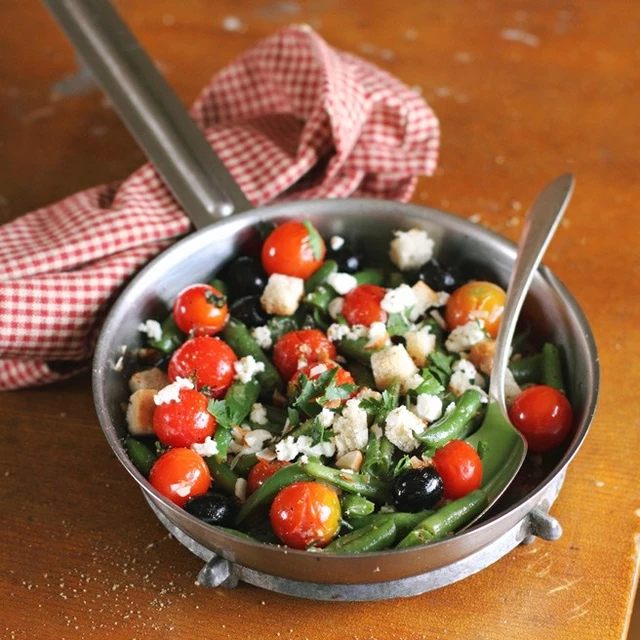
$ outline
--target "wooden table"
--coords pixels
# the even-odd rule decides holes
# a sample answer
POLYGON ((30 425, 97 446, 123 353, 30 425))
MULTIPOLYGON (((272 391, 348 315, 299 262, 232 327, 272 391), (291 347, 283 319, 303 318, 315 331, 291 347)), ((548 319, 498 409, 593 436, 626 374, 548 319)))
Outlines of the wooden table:
MULTIPOLYGON (((440 116, 443 132, 441 162, 435 177, 421 181, 413 200, 476 219, 510 238, 517 238, 524 210, 547 180, 569 169, 578 177, 575 198, 545 260, 577 297, 591 323, 599 345, 602 370, 601 400, 592 430, 570 469, 562 492, 552 511, 565 528, 560 541, 523 546, 481 573, 449 587, 411 599, 362 604, 309 602, 243 586, 230 591, 199 588, 193 582, 202 563, 167 535, 109 449, 94 414, 88 374, 48 387, 0 395, 0 446, 3 543, 0 548, 0 637, 34 640, 56 638, 319 638, 602 639, 626 637, 637 577, 640 511, 638 501, 640 430, 637 397, 640 336, 638 203, 640 199, 639 34, 640 4, 621 0, 543 3, 532 0, 453 2, 311 0, 307 2, 120 0, 121 11, 185 102, 190 102, 212 73, 278 27, 293 21, 310 23, 333 45, 360 54, 420 89, 440 116)), ((0 222, 83 188, 122 177, 143 162, 143 156, 76 61, 73 51, 36 0, 3 0, 0 11, 0 222)))

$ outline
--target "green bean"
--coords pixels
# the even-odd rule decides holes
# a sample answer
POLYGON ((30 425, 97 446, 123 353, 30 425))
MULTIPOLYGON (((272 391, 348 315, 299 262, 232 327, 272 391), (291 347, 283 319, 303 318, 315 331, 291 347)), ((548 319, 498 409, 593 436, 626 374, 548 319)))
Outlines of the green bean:
POLYGON ((240 476, 246 477, 252 468, 258 463, 258 459, 255 454, 249 454, 245 455, 237 456, 234 460, 233 471, 240 476))
POLYGON ((338 264, 333 260, 327 260, 304 282, 305 293, 310 293, 316 289, 320 285, 324 284, 329 276, 338 271, 338 264))
POLYGON ((236 518, 236 524, 240 524, 243 521, 259 507, 266 504, 270 504, 280 490, 289 485, 297 482, 310 479, 309 474, 305 472, 299 464, 292 464, 282 468, 277 471, 270 477, 253 493, 249 497, 240 509, 236 518))
POLYGON ((542 354, 536 354, 530 356, 524 357, 511 361, 508 366, 512 373, 516 382, 520 385, 530 383, 539 383, 542 378, 542 354))
POLYGON ((230 428, 226 427, 219 423, 218 422, 213 438, 218 452, 214 456, 217 462, 223 463, 226 461, 228 454, 228 447, 233 438, 230 428))
POLYGON ((352 361, 342 366, 344 366, 350 372, 355 382, 359 386, 364 387, 375 388, 375 381, 371 369, 364 365, 356 361, 352 361))
POLYGON ((341 499, 341 508, 343 518, 362 517, 373 513, 375 507, 374 503, 363 497, 355 494, 344 494, 341 499))
POLYGON ((358 285, 367 284, 371 284, 381 286, 384 284, 384 272, 380 269, 373 268, 360 271, 354 274, 354 276, 358 284, 358 285))
POLYGON ((267 418, 269 422, 275 425, 279 425, 281 428, 285 425, 288 415, 286 410, 270 405, 264 405, 267 413, 267 418))
POLYGON ((248 534, 235 529, 218 525, 214 525, 216 529, 217 529, 226 533, 242 539, 247 540, 254 542, 258 542, 259 541, 248 534))
POLYGON ((397 271, 392 271, 387 274, 386 283, 386 287, 391 288, 396 288, 403 284, 407 283, 406 282, 403 274, 397 271))
POLYGON ((440 447, 453 439, 463 439, 470 434, 474 426, 474 419, 478 414, 482 404, 483 394, 475 389, 467 389, 460 397, 453 411, 428 428, 421 434, 415 434, 416 438, 429 447, 435 448, 440 447))
POLYGON ((387 521, 378 525, 372 524, 356 530, 351 533, 347 534, 336 539, 323 549, 327 552, 340 553, 364 553, 378 551, 390 547, 393 543, 396 537, 396 527, 393 521, 387 521))
POLYGON ((393 522, 396 528, 396 539, 401 540, 406 536, 421 522, 434 513, 432 510, 426 510, 415 513, 401 512, 378 513, 356 518, 348 519, 348 524, 355 529, 359 529, 366 526, 375 525, 379 526, 387 522, 393 522))
POLYGON ((387 484, 376 478, 368 474, 349 473, 323 465, 319 460, 311 458, 306 462, 299 463, 302 470, 310 476, 314 478, 335 486, 347 492, 361 495, 381 503, 387 502, 388 498, 388 489, 387 484))
POLYGON ((267 394, 271 393, 276 388, 280 389, 284 386, 278 371, 251 335, 246 325, 234 318, 231 318, 221 333, 221 337, 231 348, 238 357, 253 356, 256 361, 263 363, 265 367, 264 371, 257 373, 256 377, 261 386, 261 391, 267 394))
POLYGON ((394 445, 384 436, 378 437, 371 432, 365 453, 364 460, 361 470, 362 473, 370 473, 375 476, 381 478, 386 478, 390 473, 393 459, 394 445))
POLYGON ((550 343, 545 343, 542 348, 542 383, 565 393, 561 362, 558 348, 554 345, 550 343))
POLYGON ((227 296, 229 295, 228 285, 223 281, 217 278, 214 278, 208 283, 219 291, 224 295, 227 296))
POLYGON ((475 490, 464 496, 445 505, 419 523, 407 536, 400 541, 396 548, 401 549, 432 542, 454 532, 470 522, 481 513, 487 507, 487 500, 485 492, 481 490, 475 490))
POLYGON ((124 443, 126 451, 134 466, 139 470, 141 474, 147 477, 151 469, 157 458, 155 454, 144 444, 138 440, 128 435, 124 443))
POLYGON ((336 296, 335 291, 327 285, 320 285, 314 290, 307 294, 304 298, 304 302, 326 312, 328 309, 329 304, 336 296))
POLYGON ((172 314, 169 314, 161 324, 162 334, 159 340, 149 339, 148 342, 149 346, 166 354, 170 353, 176 349, 186 338, 185 334, 178 329, 172 314))
POLYGON ((365 346, 369 340, 366 336, 358 339, 344 338, 337 343, 337 348, 338 352, 347 358, 355 361, 359 363, 370 367, 371 355, 380 349, 367 349, 365 346))
POLYGON ((211 473, 214 488, 223 492, 234 497, 235 493, 236 483, 239 477, 227 464, 219 462, 212 456, 205 459, 211 473))

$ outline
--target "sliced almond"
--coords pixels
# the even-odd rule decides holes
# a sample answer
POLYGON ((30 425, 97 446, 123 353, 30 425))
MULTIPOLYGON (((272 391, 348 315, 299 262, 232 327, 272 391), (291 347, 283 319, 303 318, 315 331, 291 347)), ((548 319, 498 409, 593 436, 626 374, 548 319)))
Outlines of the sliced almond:
POLYGON ((363 461, 363 456, 362 452, 357 450, 358 451, 352 451, 345 454, 336 460, 336 466, 340 469, 348 469, 355 472, 359 471, 362 465, 363 461))

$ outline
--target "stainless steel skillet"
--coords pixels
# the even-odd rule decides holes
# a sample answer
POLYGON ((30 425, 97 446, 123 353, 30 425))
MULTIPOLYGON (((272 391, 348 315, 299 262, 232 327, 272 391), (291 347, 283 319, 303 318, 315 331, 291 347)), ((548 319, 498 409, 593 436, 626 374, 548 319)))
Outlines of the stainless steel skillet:
POLYGON ((209 583, 221 582, 231 572, 248 582, 298 595, 331 599, 373 599, 420 593, 471 574, 499 558, 533 533, 552 539, 559 534, 558 524, 543 515, 558 494, 568 464, 582 443, 594 413, 598 388, 598 361, 590 328, 573 297, 546 267, 539 269, 523 312, 534 322, 539 336, 561 345, 569 370, 569 394, 575 410, 576 424, 573 438, 561 456, 551 461, 544 473, 531 487, 521 482, 522 493, 509 496, 484 522, 439 543, 414 549, 346 557, 297 551, 240 540, 200 522, 159 495, 133 467, 120 442, 126 431, 122 406, 127 399, 127 360, 124 372, 113 369, 125 344, 130 354, 139 346, 138 323, 165 314, 177 292, 187 284, 206 279, 252 237, 257 221, 310 218, 323 235, 337 234, 360 241, 371 261, 386 251, 392 230, 423 227, 434 237, 442 262, 464 262, 469 269, 476 269, 505 285, 514 262, 515 246, 507 240, 466 220, 427 208, 377 200, 311 201, 266 207, 254 210, 206 143, 185 110, 108 4, 102 0, 45 0, 163 177, 199 231, 179 242, 149 264, 131 281, 112 309, 104 325, 95 355, 93 375, 96 407, 105 435, 120 461, 136 481, 159 518, 175 535, 209 563, 202 576, 209 583))

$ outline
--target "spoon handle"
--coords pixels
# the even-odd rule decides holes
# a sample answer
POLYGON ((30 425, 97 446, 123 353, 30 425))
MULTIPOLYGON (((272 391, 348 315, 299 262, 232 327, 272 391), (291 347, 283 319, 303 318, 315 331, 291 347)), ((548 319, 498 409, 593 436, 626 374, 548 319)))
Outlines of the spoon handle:
POLYGON ((506 407, 504 390, 505 374, 509 359, 511 346, 518 318, 535 273, 565 211, 574 187, 574 177, 570 174, 564 174, 552 181, 540 194, 529 211, 525 220, 523 231, 518 243, 517 255, 507 290, 507 297, 497 338, 489 391, 490 396, 496 400, 505 413, 506 407))

